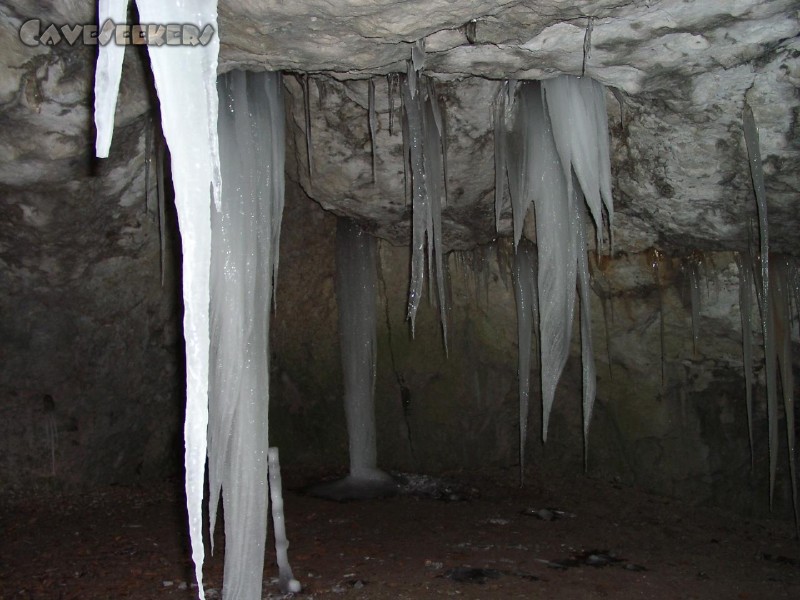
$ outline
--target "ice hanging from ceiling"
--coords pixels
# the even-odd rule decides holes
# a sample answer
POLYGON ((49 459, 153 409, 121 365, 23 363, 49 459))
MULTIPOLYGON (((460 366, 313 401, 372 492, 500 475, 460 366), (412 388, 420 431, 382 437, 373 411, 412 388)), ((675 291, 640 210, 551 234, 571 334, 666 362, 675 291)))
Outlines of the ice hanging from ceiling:
POLYGON ((226 600, 258 598, 261 592, 269 496, 268 482, 269 320, 273 286, 277 273, 280 229, 284 198, 284 117, 281 76, 277 73, 234 71, 220 77, 218 86, 220 107, 218 125, 223 187, 219 211, 212 211, 211 304, 211 337, 208 446, 209 468, 209 515, 212 541, 220 494, 224 503, 226 548, 223 596, 226 600))
MULTIPOLYGON (((588 429, 593 409, 596 381, 590 323, 588 259, 584 219, 584 201, 589 207, 597 229, 598 250, 602 239, 604 206, 610 230, 613 213, 610 180, 610 161, 604 87, 591 79, 563 76, 542 82, 525 82, 516 85, 516 96, 509 92, 514 87, 508 82, 503 83, 495 106, 496 165, 501 171, 496 177, 496 210, 502 210, 503 182, 507 174, 512 208, 515 247, 519 244, 525 215, 532 203, 535 211, 538 258, 538 295, 543 414, 542 436, 545 441, 556 387, 568 357, 576 299, 576 282, 580 289, 583 379, 584 447, 588 447, 588 429)), ((527 400, 520 386, 521 417, 525 412, 521 405, 527 400)), ((518 302, 518 320, 524 325, 525 320, 518 302)), ((521 376, 527 366, 520 361, 521 376)))
MULTIPOLYGON (((218 201, 220 189, 219 162, 216 121, 217 117, 216 75, 219 47, 218 38, 215 34, 206 46, 148 46, 151 67, 160 103, 162 128, 170 151, 175 202, 183 248, 184 335, 186 347, 187 406, 184 433, 187 508, 192 550, 199 597, 203 599, 202 572, 204 553, 202 531, 202 505, 207 443, 206 436, 208 417, 209 288, 211 232, 209 207, 212 197, 218 201)), ((113 130, 113 120, 124 48, 112 43, 100 46, 95 79, 95 122, 97 130, 97 156, 108 156, 113 130)), ((203 30, 207 25, 217 31, 217 0, 197 0, 189 5, 153 0, 137 0, 140 21, 144 23, 175 23, 192 24, 203 30)), ((101 24, 108 18, 125 23, 128 0, 101 1, 98 8, 98 19, 101 24)))
POLYGON ((407 75, 402 84, 403 104, 406 118, 404 135, 408 148, 408 154, 404 159, 410 163, 412 190, 412 245, 411 278, 408 305, 408 312, 413 334, 416 316, 424 286, 427 247, 427 263, 429 279, 429 292, 433 294, 433 275, 435 266, 436 287, 445 349, 447 351, 447 311, 442 234, 441 207, 446 195, 446 152, 444 122, 432 80, 418 74, 422 62, 417 51, 415 60, 409 62, 407 75))

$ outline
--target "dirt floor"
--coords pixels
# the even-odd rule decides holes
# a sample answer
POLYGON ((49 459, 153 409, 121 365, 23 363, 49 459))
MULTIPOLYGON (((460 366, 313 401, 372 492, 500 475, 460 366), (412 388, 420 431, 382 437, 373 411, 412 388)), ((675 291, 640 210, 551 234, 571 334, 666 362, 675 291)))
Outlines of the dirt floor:
MULTIPOLYGON (((690 506, 578 476, 530 482, 520 490, 511 471, 476 474, 450 474, 451 488, 376 500, 342 503, 321 500, 290 490, 308 480, 284 474, 286 518, 292 568, 305 589, 297 597, 328 598, 424 599, 433 597, 580 599, 592 598, 711 599, 761 599, 800 598, 800 548, 789 522, 748 520, 690 506)), ((0 600, 118 598, 171 600, 196 598, 188 547, 181 481, 160 483, 149 489, 107 488, 81 495, 8 495, 0 498, 0 600)), ((222 582, 222 557, 220 552, 205 563, 206 598, 219 598, 222 582)), ((273 549, 270 545, 265 566, 264 598, 280 598, 273 549)))

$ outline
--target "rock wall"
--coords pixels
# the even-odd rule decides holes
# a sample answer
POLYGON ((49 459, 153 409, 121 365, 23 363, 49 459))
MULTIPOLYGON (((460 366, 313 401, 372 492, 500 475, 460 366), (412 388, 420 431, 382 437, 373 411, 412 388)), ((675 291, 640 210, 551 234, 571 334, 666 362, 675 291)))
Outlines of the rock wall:
MULTIPOLYGON (((737 272, 732 253, 698 253, 660 258, 655 272, 652 252, 617 254, 613 258, 592 256, 592 318, 598 377, 598 397, 590 434, 588 474, 686 500, 730 508, 746 514, 768 513, 767 429, 762 359, 756 350, 755 435, 755 469, 751 472, 743 378, 737 272), (699 337, 693 343, 689 264, 700 264, 699 337)), ((517 480, 518 424, 516 310, 510 276, 510 250, 505 241, 448 255, 451 289, 449 356, 445 356, 436 307, 423 300, 417 319, 416 337, 412 340, 405 316, 410 251, 380 241, 379 344, 376 404, 380 466, 390 469, 433 472, 490 466, 508 468, 508 478, 517 480)), ((321 467, 332 472, 347 470, 347 450, 336 324, 334 245, 335 218, 307 198, 297 184, 289 184, 283 232, 277 306, 272 329, 273 369, 271 407, 271 443, 281 446, 285 468, 321 467)), ((582 471, 580 342, 575 328, 571 356, 558 389, 547 444, 540 443, 541 418, 535 357, 527 458, 529 469, 582 471)), ((775 511, 788 518, 792 504, 783 428, 775 511)), ((755 313, 755 344, 761 342, 755 313)))

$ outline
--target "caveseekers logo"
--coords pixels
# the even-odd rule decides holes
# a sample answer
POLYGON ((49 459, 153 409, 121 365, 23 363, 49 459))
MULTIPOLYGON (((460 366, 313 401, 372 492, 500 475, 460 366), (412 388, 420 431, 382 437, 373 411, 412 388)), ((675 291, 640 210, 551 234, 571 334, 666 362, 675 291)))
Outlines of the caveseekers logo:
POLYGON ((212 25, 206 25, 202 28, 192 24, 117 24, 109 19, 100 26, 92 24, 57 25, 51 24, 43 28, 41 20, 33 19, 22 24, 19 31, 19 37, 23 44, 33 47, 41 45, 53 46, 64 43, 71 46, 80 43, 86 45, 99 45, 104 46, 112 42, 118 45, 179 46, 205 46, 214 38, 215 31, 212 25))

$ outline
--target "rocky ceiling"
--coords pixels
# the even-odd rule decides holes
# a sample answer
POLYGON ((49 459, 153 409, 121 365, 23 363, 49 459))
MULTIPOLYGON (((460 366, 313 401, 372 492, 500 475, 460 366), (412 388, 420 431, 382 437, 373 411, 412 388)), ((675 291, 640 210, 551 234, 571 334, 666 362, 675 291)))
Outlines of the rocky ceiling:
MULTIPOLYGON (((426 74, 435 79, 448 124, 449 197, 443 213, 446 246, 454 250, 495 238, 492 104, 501 79, 542 79, 563 73, 586 74, 607 85, 612 142, 617 250, 638 251, 655 246, 667 251, 743 248, 754 233, 755 208, 741 125, 742 106, 747 99, 759 126, 769 208, 772 249, 797 254, 800 238, 797 209, 800 186, 800 7, 796 0, 614 0, 461 2, 446 0, 255 1, 220 0, 221 71, 236 68, 284 70, 295 74, 286 78, 290 116, 287 169, 313 199, 337 213, 357 216, 378 234, 398 244, 407 242, 410 208, 405 194, 398 93, 391 112, 390 74, 404 72, 413 44, 424 40, 426 74), (367 103, 368 78, 375 78, 378 117, 376 176, 373 182, 367 103), (307 72, 314 174, 310 178, 307 157, 302 74, 307 72)), ((144 127, 152 108, 144 55, 131 49, 126 57, 112 158, 100 167, 92 158, 92 86, 95 48, 65 45, 31 48, 21 44, 17 34, 21 22, 34 17, 45 23, 90 23, 96 18, 93 0, 48 1, 7 0, 0 5, 0 101, 3 105, 0 182, 19 203, 21 190, 44 189, 57 183, 66 193, 85 194, 85 182, 101 171, 102 183, 92 184, 99 203, 111 195, 122 205, 143 194, 145 139, 133 134, 144 127)), ((501 235, 510 233, 510 214, 503 217, 501 235)))

